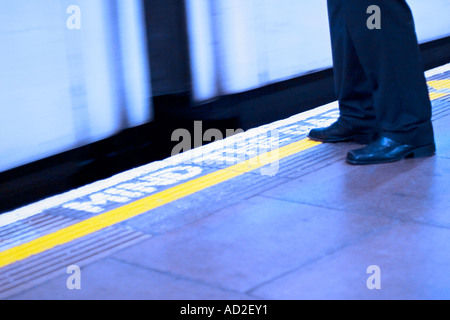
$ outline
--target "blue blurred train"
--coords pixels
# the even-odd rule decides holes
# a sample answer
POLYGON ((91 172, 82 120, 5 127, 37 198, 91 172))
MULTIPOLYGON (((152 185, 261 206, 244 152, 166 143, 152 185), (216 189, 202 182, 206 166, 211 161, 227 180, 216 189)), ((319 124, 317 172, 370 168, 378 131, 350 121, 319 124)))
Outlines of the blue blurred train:
MULTIPOLYGON (((291 115, 327 102, 333 99, 332 67, 326 1, 288 0, 17 0, 0 2, 0 158, 0 203, 8 208, 19 205, 19 201, 33 200, 101 177, 122 170, 169 155, 172 130, 197 120, 210 121, 212 126, 237 127, 244 129, 291 115)), ((450 4, 448 0, 410 0, 426 67, 437 66, 450 61, 450 4)))

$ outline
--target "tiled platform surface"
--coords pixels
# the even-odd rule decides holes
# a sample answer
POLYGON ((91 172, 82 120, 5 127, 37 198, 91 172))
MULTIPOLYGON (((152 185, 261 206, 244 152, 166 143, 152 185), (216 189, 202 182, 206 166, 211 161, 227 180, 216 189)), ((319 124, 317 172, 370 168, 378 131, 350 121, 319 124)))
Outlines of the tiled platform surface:
MULTIPOLYGON (((276 175, 263 175, 260 170, 251 171, 82 238, 4 267, 0 269, 0 299, 178 299, 186 300, 323 299, 450 299, 450 129, 450 70, 428 77, 434 108, 434 121, 438 154, 432 158, 407 160, 391 164, 368 166, 352 166, 343 162, 347 151, 360 146, 347 143, 331 145, 322 144, 281 160, 276 175), (81 290, 69 290, 67 268, 71 265, 81 266, 81 290), (367 285, 368 266, 379 266, 381 289, 370 290, 367 285)), ((91 206, 88 211, 76 210, 70 195, 63 195, 58 198, 0 217, 0 252, 27 242, 98 214, 91 206)), ((310 128, 333 121, 337 115, 336 109, 331 106, 313 114, 292 119, 278 126, 280 146, 303 139, 310 128)), ((117 182, 109 181, 100 186, 90 186, 76 196, 85 200, 100 190, 117 186, 117 182)), ((192 161, 202 168, 202 175, 228 167, 219 162, 205 164, 192 161)), ((134 178, 164 169, 164 165, 159 164, 134 174, 134 178)), ((104 203, 110 205, 106 211, 126 204, 118 201, 91 202, 101 207, 104 203)), ((158 188, 165 191, 171 184, 159 181, 158 188)), ((128 177, 124 181, 135 181, 128 177)))

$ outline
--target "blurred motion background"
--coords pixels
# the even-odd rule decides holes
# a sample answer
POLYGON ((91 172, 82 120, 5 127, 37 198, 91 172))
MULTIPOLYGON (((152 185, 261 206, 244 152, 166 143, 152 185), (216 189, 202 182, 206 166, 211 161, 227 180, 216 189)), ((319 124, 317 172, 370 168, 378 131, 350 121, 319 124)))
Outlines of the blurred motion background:
MULTIPOLYGON (((288 0, 0 0, 0 212, 107 177, 119 172, 169 156, 175 142, 171 140, 171 133, 178 128, 193 129, 193 120, 204 121, 204 129, 248 129, 317 107, 335 100, 326 1, 288 0), (79 19, 79 28, 67 27, 75 18, 79 19), (79 8, 79 12, 67 10, 74 7, 79 8)), ((410 0, 426 70, 450 61, 450 2, 446 0, 410 0)))

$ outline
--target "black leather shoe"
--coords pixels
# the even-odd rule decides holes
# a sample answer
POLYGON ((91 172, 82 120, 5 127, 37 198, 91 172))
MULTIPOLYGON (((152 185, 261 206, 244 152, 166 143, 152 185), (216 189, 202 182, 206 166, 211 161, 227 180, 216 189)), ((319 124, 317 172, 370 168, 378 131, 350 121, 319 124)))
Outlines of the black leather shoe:
POLYGON ((372 142, 376 140, 379 135, 376 133, 366 133, 357 131, 353 129, 349 129, 348 127, 344 126, 337 121, 330 126, 325 128, 315 129, 311 130, 308 136, 311 139, 315 141, 326 142, 345 142, 354 141, 361 144, 367 144, 372 142))
POLYGON ((398 161, 407 158, 419 158, 433 156, 436 151, 435 143, 423 146, 418 146, 403 144, 395 141, 386 137, 381 137, 364 148, 356 150, 350 151, 347 156, 347 163, 358 165, 387 163, 398 161))

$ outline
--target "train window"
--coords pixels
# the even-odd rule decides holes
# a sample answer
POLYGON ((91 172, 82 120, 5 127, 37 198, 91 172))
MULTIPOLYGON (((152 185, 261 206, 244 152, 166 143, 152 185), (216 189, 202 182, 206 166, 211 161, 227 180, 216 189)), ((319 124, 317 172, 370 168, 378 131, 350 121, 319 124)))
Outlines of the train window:
POLYGON ((450 35, 450 2, 447 0, 430 0, 426 1, 418 0, 410 0, 407 1, 411 8, 414 15, 417 32, 420 43, 423 43, 442 38, 450 35))
POLYGON ((142 124, 150 120, 152 116, 146 52, 144 20, 141 0, 105 0, 49 1, 20 0, 16 1, 3 1, 0 7, 0 17, 2 50, 0 54, 0 172, 50 156, 92 142, 105 138, 125 128, 142 124))
POLYGON ((198 100, 207 99, 219 94, 230 94, 248 90, 315 70, 329 68, 331 64, 331 50, 329 37, 326 2, 322 1, 278 0, 251 0, 247 1, 235 0, 187 0, 187 7, 194 85, 194 95, 198 100))

